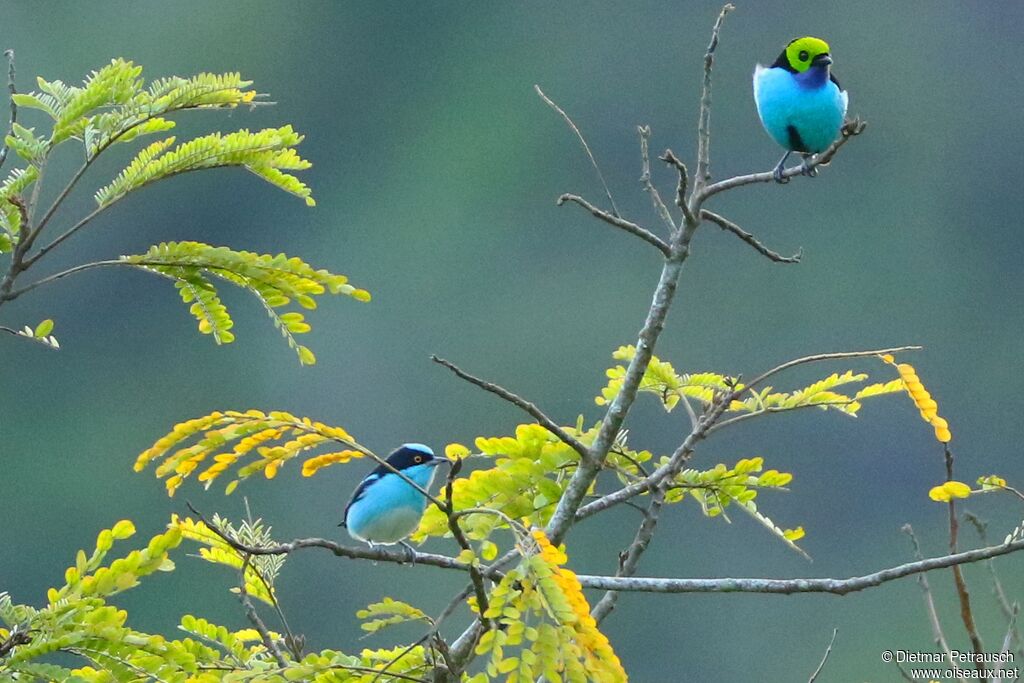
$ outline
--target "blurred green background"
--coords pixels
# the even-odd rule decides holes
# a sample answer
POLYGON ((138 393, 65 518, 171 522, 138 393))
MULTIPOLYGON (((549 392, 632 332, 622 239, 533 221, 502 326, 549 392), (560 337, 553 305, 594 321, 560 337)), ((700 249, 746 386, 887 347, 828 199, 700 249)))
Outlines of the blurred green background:
MULTIPOLYGON (((348 276, 375 295, 371 305, 330 299, 312 317, 316 367, 301 368, 253 299, 230 291, 238 342, 220 349, 201 335, 168 283, 139 272, 94 271, 35 292, 2 311, 9 327, 54 317, 61 352, 3 338, 0 587, 24 602, 41 602, 80 547, 91 548, 97 530, 131 517, 147 539, 190 499, 204 512, 240 516, 243 494, 280 537, 344 535, 335 525, 365 462, 331 469, 310 480, 288 466, 274 482, 249 481, 230 499, 188 483, 171 501, 151 473, 133 474, 134 456, 182 419, 226 408, 283 409, 344 427, 380 453, 410 439, 434 445, 511 432, 524 416, 430 363, 433 352, 524 394, 562 422, 600 416, 593 402, 615 347, 634 341, 659 273, 654 250, 554 200, 563 190, 603 196, 571 132, 531 91, 537 82, 576 119, 588 137, 624 214, 656 229, 661 227, 640 187, 636 124, 651 124, 654 146, 693 159, 701 59, 718 3, 303 3, 21 3, 5 5, 2 43, 17 50, 19 89, 29 90, 35 74, 74 82, 115 56, 136 60, 150 77, 238 69, 279 104, 258 111, 180 116, 178 134, 292 123, 308 136, 299 150, 316 165, 304 175, 318 200, 315 210, 240 171, 211 171, 162 182, 114 208, 54 255, 50 268, 142 250, 160 240, 191 239, 258 251, 286 251, 348 276)), ((836 72, 869 129, 815 180, 746 188, 716 199, 713 206, 783 252, 805 248, 800 266, 776 266, 712 226, 700 232, 658 353, 681 369, 751 374, 801 354, 919 343, 927 348, 909 357, 951 423, 961 479, 997 472, 1021 484, 1020 354, 1024 201, 1020 3, 907 2, 896 6, 744 1, 726 23, 715 69, 713 167, 715 177, 771 168, 780 153, 759 126, 751 96, 750 73, 796 35, 820 35, 832 43, 836 72)), ((850 576, 901 563, 912 557, 900 525, 912 523, 932 556, 945 550, 945 510, 925 494, 944 478, 939 448, 905 397, 870 401, 858 420, 811 412, 749 423, 710 439, 697 453, 699 467, 761 454, 770 466, 795 473, 790 494, 764 495, 760 508, 783 526, 805 525, 810 565, 746 518, 705 520, 691 502, 670 509, 641 569, 646 576, 850 576)), ((606 628, 634 681, 807 679, 835 627, 840 631, 824 681, 898 680, 896 669, 879 661, 882 649, 934 649, 918 587, 911 578, 853 596, 625 596, 606 628)), ((351 562, 311 550, 290 557, 279 585, 292 624, 315 648, 385 646, 416 631, 361 638, 353 612, 386 593, 437 613, 463 580, 443 571, 351 562)), ((242 627, 230 572, 180 554, 176 570, 118 598, 139 629, 169 632, 186 611, 242 627)), ((577 571, 609 574, 638 522, 636 511, 620 509, 575 529, 569 548, 577 571)), ((629 423, 633 445, 667 453, 680 439, 686 418, 644 400, 629 423)), ((998 649, 1004 630, 982 566, 966 568, 986 644, 998 649)), ((61 231, 90 208, 92 192, 130 158, 122 149, 89 174, 53 227, 61 231)), ((967 506, 991 521, 997 540, 1022 518, 1018 501, 992 496, 967 506)), ((930 575, 953 647, 966 648, 950 577, 930 575)), ((782 389, 850 366, 889 380, 889 370, 873 361, 798 371, 776 383, 782 389)), ((1024 597, 1021 557, 998 561, 1009 594, 1024 597)), ((49 177, 58 178, 78 161, 69 149, 49 177)), ((673 175, 658 167, 655 180, 671 197, 673 175)))

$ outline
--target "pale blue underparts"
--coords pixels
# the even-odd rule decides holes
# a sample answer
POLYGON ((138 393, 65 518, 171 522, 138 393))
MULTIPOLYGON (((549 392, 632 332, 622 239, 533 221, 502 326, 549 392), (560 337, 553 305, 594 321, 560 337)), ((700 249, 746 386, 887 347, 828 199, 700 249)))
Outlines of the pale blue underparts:
MULTIPOLYGON (((399 543, 416 529, 428 503, 427 497, 392 471, 383 474, 370 476, 376 477, 358 499, 352 503, 347 512, 345 523, 349 533, 355 538, 368 543, 388 545, 399 543)), ((402 469, 403 474, 425 490, 429 489, 435 473, 436 463, 429 462, 402 469)))

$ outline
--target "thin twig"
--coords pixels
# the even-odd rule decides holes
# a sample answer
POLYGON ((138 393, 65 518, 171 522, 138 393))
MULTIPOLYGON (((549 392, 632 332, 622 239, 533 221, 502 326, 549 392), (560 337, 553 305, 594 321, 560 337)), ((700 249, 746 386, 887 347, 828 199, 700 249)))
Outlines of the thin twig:
POLYGON ((637 130, 640 141, 642 168, 642 173, 640 181, 644 189, 651 197, 654 208, 668 228, 670 236, 679 229, 651 179, 649 152, 649 142, 651 131, 650 126, 638 126, 637 130))
MULTIPOLYGON (((449 529, 456 541, 462 549, 472 551, 472 547, 469 542, 459 523, 459 516, 454 512, 453 497, 453 488, 456 474, 460 471, 463 462, 459 460, 450 468, 447 478, 445 488, 445 506, 441 509, 446 515, 449 529)), ((479 610, 480 618, 485 628, 490 628, 491 622, 487 617, 483 616, 488 610, 489 600, 484 580, 484 576, 479 565, 472 561, 468 566, 468 570, 479 610)))
POLYGON ((814 683, 814 682, 823 669, 831 652, 837 636, 838 629, 834 628, 830 641, 822 658, 818 666, 809 678, 808 683, 814 683))
POLYGON ((656 247, 666 258, 670 252, 669 245, 659 237, 645 228, 622 218, 607 212, 592 204, 580 196, 566 193, 560 196, 557 201, 557 205, 561 206, 567 201, 575 203, 582 207, 598 218, 612 225, 640 238, 656 247))
POLYGON ((531 416, 561 441, 570 447, 580 455, 584 461, 590 457, 587 448, 575 438, 569 434, 546 415, 534 404, 499 386, 471 375, 452 363, 433 354, 430 358, 435 362, 447 368, 460 378, 489 392, 494 394, 520 408, 531 416))
MULTIPOLYGON (((975 660, 975 668, 979 671, 984 671, 984 647, 977 630, 970 601, 970 595, 961 568, 954 564, 952 571, 960 605, 960 614, 974 653, 977 656, 975 660)), ((949 522, 949 554, 956 554, 958 550, 958 539, 959 521, 957 516, 955 499, 951 498, 948 504, 949 522)), ((954 459, 953 454, 947 443, 944 447, 944 452, 947 481, 953 480, 953 469, 954 459)))
MULTIPOLYGON (((952 652, 944 633, 937 611, 930 585, 925 574, 918 574, 917 580, 922 590, 926 609, 931 627, 934 641, 946 656, 946 660, 951 667, 959 669, 957 661, 953 656, 952 652)), ((912 543, 915 557, 919 561, 924 559, 919 542, 910 524, 905 524, 901 530, 908 535, 912 543)))
POLYGON ((701 217, 708 220, 717 225, 722 229, 733 234, 752 247, 759 253, 775 262, 782 263, 800 263, 802 256, 802 248, 791 256, 786 257, 768 248, 750 233, 744 230, 735 223, 718 214, 705 209, 701 209, 701 217))
MULTIPOLYGON (((994 594, 1002 612, 1008 621, 1013 620, 1014 624, 1012 629, 1018 653, 1024 660, 1024 642, 1014 620, 1015 606, 1011 604, 1006 594, 993 562, 990 560, 985 562, 990 574, 994 594)), ((989 545, 986 523, 970 511, 964 511, 964 517, 974 526, 983 545, 989 545)))
POLYGON ((26 286, 8 293, 3 299, 9 301, 15 299, 24 294, 37 288, 76 273, 98 267, 115 266, 135 266, 140 265, 125 261, 112 259, 87 263, 76 266, 43 278, 26 286))
POLYGON ((683 213, 685 222, 689 224, 696 223, 695 217, 691 213, 687 202, 688 170, 686 166, 674 153, 671 149, 665 149, 667 150, 658 158, 676 169, 678 176, 677 188, 675 202, 677 206, 683 213))
POLYGON ((534 88, 537 93, 546 104, 559 114, 576 135, 582 146, 603 187, 612 209, 612 213, 616 216, 620 215, 611 193, 603 175, 589 146, 577 125, 572 120, 561 107, 560 107, 541 90, 540 86, 535 84, 534 88))
POLYGON ((711 579, 624 577, 585 575, 577 576, 584 588, 651 593, 749 593, 772 594, 824 593, 843 595, 875 587, 894 580, 921 573, 980 561, 1024 550, 1024 539, 1014 542, 916 561, 885 569, 871 574, 843 579, 825 578, 770 579, 760 578, 727 578, 711 579))
POLYGON ((714 54, 719 42, 719 35, 725 18, 735 7, 731 4, 726 4, 721 9, 712 30, 710 41, 704 57, 704 66, 698 125, 698 153, 693 195, 690 204, 691 213, 697 215, 699 204, 693 202, 700 198, 707 183, 710 178, 710 125, 711 103, 712 72, 714 61, 714 54))
MULTIPOLYGON (((616 577, 629 577, 635 575, 641 556, 646 550, 652 539, 656 530, 661 510, 664 502, 665 492, 664 488, 660 488, 651 496, 651 500, 644 514, 644 518, 637 531, 634 539, 628 548, 620 554, 619 568, 616 577)), ((618 592, 609 589, 591 611, 592 616, 599 623, 613 611, 618 599, 618 592)))
POLYGON ((894 354, 909 351, 921 350, 923 346, 911 345, 864 351, 828 353, 810 355, 785 362, 757 376, 746 385, 747 389, 755 387, 776 374, 793 367, 804 364, 829 360, 856 358, 894 354))
POLYGON ((999 655, 998 661, 1006 661, 1009 650, 1015 638, 1019 638, 1016 625, 1019 609, 1019 604, 1015 602, 1011 608, 1011 613, 1007 629, 999 655))
POLYGON ((919 683, 919 679, 912 677, 904 668, 899 662, 894 662, 894 664, 900 672, 902 678, 910 683, 919 683))
MULTIPOLYGON (((772 171, 761 172, 732 177, 706 186, 697 195, 697 206, 701 205, 705 200, 721 192, 750 184, 775 182, 775 178, 772 171)), ((814 169, 828 164, 842 146, 846 144, 852 137, 859 135, 865 130, 867 123, 859 119, 854 119, 846 122, 841 130, 841 136, 835 141, 822 153, 817 155, 806 164, 806 169, 814 169)), ((782 174, 782 178, 788 178, 805 173, 805 165, 801 164, 784 170, 782 174)))
MULTIPOLYGON (((5 49, 4 54, 8 61, 8 88, 10 103, 10 114, 9 135, 14 136, 14 128, 17 118, 17 105, 15 101, 15 95, 17 94, 15 80, 15 54, 13 49, 5 49)), ((5 163, 9 150, 9 145, 5 143, 0 151, 0 168, 5 163)))
POLYGON ((245 609, 247 617, 259 634, 264 645, 273 656, 280 667, 284 668, 288 666, 283 654, 256 610, 247 590, 245 574, 249 567, 252 558, 251 554, 245 553, 240 571, 239 592, 240 599, 245 609))

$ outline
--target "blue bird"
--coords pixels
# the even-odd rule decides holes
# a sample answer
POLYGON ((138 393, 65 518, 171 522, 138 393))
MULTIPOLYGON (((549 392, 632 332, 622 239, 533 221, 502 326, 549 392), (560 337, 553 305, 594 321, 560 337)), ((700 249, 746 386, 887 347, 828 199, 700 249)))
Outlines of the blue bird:
MULTIPOLYGON (((340 526, 344 526, 352 537, 372 545, 391 545, 403 542, 417 527, 429 501, 423 494, 382 463, 365 477, 355 490, 344 511, 344 520, 340 526)), ((407 443, 399 447, 386 458, 386 462, 425 490, 429 489, 434 477, 436 466, 447 461, 435 457, 433 451, 423 444, 407 443)))
POLYGON ((786 152, 773 171, 775 181, 782 183, 787 181, 782 175, 785 162, 793 151, 803 155, 802 174, 813 176, 817 173, 808 166, 811 155, 824 151, 837 137, 843 124, 848 104, 848 94, 840 86, 830 69, 832 61, 828 44, 823 40, 812 37, 801 37, 790 42, 770 67, 756 66, 753 78, 754 97, 761 122, 768 133, 786 152))

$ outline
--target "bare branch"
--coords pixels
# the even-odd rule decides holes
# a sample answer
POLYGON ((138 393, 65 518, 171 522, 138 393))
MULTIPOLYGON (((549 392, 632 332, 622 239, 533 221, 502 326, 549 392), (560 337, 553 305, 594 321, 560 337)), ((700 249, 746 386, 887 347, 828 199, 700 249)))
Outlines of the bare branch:
MULTIPOLYGON (((975 668, 982 673, 985 669, 984 660, 984 647, 977 630, 970 601, 970 595, 960 567, 954 564, 952 571, 960 605, 961 618, 971 643, 974 654, 978 656, 975 662, 975 668)), ((951 498, 948 504, 949 522, 949 550, 951 554, 957 553, 959 524, 955 500, 951 498)), ((947 481, 953 480, 953 471, 954 457, 949 445, 944 443, 944 451, 947 481)))
POLYGON ((118 260, 106 260, 102 261, 92 262, 75 266, 43 278, 24 287, 10 292, 2 296, 4 301, 8 301, 13 300, 24 294, 37 288, 76 273, 98 267, 115 266, 128 266, 141 265, 118 260))
MULTIPOLYGON (((1002 611, 1007 620, 1013 622, 1012 630, 1018 653, 1024 658, 1024 642, 1021 638, 1020 632, 1015 623, 1016 604, 1011 605, 997 572, 993 561, 989 560, 985 562, 991 577, 993 592, 1002 611)), ((987 523, 969 511, 964 511, 964 517, 974 526, 983 545, 988 545, 987 523)))
POLYGON ((693 231, 684 230, 672 250, 672 254, 664 263, 659 281, 636 345, 636 352, 628 365, 621 389, 608 406, 590 450, 591 457, 583 459, 570 480, 545 530, 552 543, 560 543, 565 534, 577 518, 577 513, 601 467, 636 397, 641 380, 651 360, 656 343, 662 331, 676 291, 679 278, 689 250, 689 241, 693 231))
POLYGON ((640 181, 644 189, 651 197, 654 208, 668 228, 670 235, 675 234, 678 228, 667 207, 661 198, 657 189, 653 184, 651 180, 649 153, 649 139, 652 131, 649 126, 637 126, 640 142, 642 166, 642 173, 640 181))
POLYGON ((1010 617, 1007 629, 1000 652, 1000 660, 1005 661, 1010 648, 1015 639, 1019 639, 1019 635, 1017 631, 1016 623, 1019 611, 1019 604, 1015 602, 1012 604, 1010 617))
POLYGON ((744 230, 735 223, 718 214, 705 209, 701 209, 700 216, 717 225, 722 229, 735 235, 752 247, 759 253, 775 262, 782 263, 800 263, 802 256, 802 248, 790 257, 783 256, 765 246, 750 233, 744 230))
MULTIPOLYGON (((952 655, 951 649, 946 638, 940 622, 930 585, 925 574, 918 574, 917 580, 923 592, 925 604, 935 643, 946 654, 946 660, 951 667, 959 669, 957 661, 952 655)), ((913 545, 915 558, 920 561, 924 559, 919 542, 910 524, 905 524, 902 529, 910 538, 913 545)))
MULTIPOLYGON (((665 492, 664 488, 660 488, 652 495, 650 504, 644 512, 644 518, 630 546, 620 554, 619 568, 616 577, 629 577, 634 575, 637 569, 641 555, 645 552, 655 533, 664 500, 665 492)), ((598 624, 613 611, 618 599, 618 593, 612 590, 608 590, 591 612, 598 624)))
POLYGON ((774 594, 823 593, 843 595, 878 586, 891 581, 921 573, 980 561, 1024 550, 1024 539, 1008 544, 988 547, 907 563, 866 575, 844 579, 822 578, 772 579, 756 578, 730 578, 710 579, 613 577, 607 576, 579 575, 578 579, 585 588, 634 592, 661 593, 751 593, 774 594))
POLYGON ((666 149, 659 159, 672 166, 676 169, 678 176, 678 182, 675 202, 682 212, 687 223, 691 224, 697 222, 690 211, 687 201, 688 171, 684 163, 673 153, 671 149, 666 149))
POLYGON ((557 199, 557 205, 561 206, 567 201, 573 202, 579 205, 596 217, 612 225, 640 238, 656 247, 664 256, 668 257, 670 253, 670 246, 656 235, 645 228, 622 218, 607 212, 597 207, 578 195, 564 194, 557 199))
POLYGON ((585 446, 566 432, 532 403, 499 386, 476 377, 464 371, 452 363, 433 354, 430 358, 435 362, 451 370, 454 374, 470 383, 498 396, 525 411, 564 443, 572 448, 585 460, 589 459, 589 452, 585 446))
MULTIPOLYGON (((719 35, 725 18, 735 7, 731 4, 726 4, 722 8, 713 27, 710 41, 704 57, 704 68, 698 127, 698 151, 693 200, 700 198, 704 188, 710 178, 710 127, 712 72, 714 61, 714 54, 719 42, 719 35)), ((691 213, 696 215, 699 204, 691 204, 691 213)))
MULTIPOLYGON (((9 135, 14 136, 14 128, 17 118, 17 106, 14 97, 17 94, 15 80, 15 54, 13 49, 5 49, 4 54, 8 61, 8 88, 10 103, 10 116, 9 135)), ((9 150, 9 145, 5 143, 0 151, 0 168, 5 163, 9 150)))
POLYGON ((910 345, 904 346, 864 351, 828 353, 810 355, 785 362, 763 373, 752 380, 746 385, 747 389, 753 388, 781 371, 803 364, 830 360, 867 357, 898 353, 908 351, 921 350, 923 346, 910 345))
MULTIPOLYGON (((238 552, 255 556, 264 555, 283 555, 307 548, 322 548, 339 557, 402 564, 428 565, 441 568, 468 572, 470 566, 449 556, 394 548, 390 546, 365 546, 350 547, 322 538, 306 538, 263 546, 251 546, 243 543, 226 533, 205 517, 191 503, 186 503, 189 510, 216 535, 238 552)), ((496 570, 485 569, 483 573, 500 580, 502 574, 496 570)))
POLYGON ((584 149, 604 189, 615 216, 620 215, 611 193, 603 175, 589 146, 580 130, 564 110, 553 101, 541 90, 540 86, 535 84, 534 89, 544 102, 560 115, 573 131, 576 135, 584 149))
MULTIPOLYGON (((750 184, 775 182, 773 171, 762 172, 732 177, 707 186, 697 193, 696 206, 700 206, 705 200, 721 192, 750 184)), ((860 119, 853 119, 845 123, 841 130, 841 136, 835 141, 822 153, 816 156, 806 164, 806 168, 812 170, 828 164, 838 151, 849 139, 862 133, 868 124, 860 119)), ((783 170, 782 178, 788 178, 802 174, 804 170, 804 164, 783 170)))
POLYGON ((814 682, 823 669, 831 652, 833 646, 837 635, 838 629, 834 628, 830 641, 822 658, 818 666, 809 678, 808 683, 814 683, 814 682))

